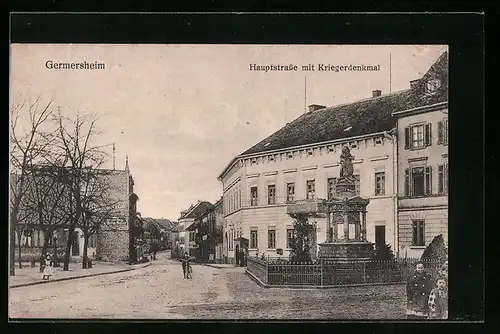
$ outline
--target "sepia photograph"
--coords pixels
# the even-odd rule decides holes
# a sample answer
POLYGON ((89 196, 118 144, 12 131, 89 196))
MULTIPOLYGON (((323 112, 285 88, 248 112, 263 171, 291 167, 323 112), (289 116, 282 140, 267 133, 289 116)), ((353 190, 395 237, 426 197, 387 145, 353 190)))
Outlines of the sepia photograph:
POLYGON ((13 43, 10 47, 9 182, 9 317, 19 319, 213 319, 430 320, 448 320, 448 45, 191 44, 48 44, 13 43))

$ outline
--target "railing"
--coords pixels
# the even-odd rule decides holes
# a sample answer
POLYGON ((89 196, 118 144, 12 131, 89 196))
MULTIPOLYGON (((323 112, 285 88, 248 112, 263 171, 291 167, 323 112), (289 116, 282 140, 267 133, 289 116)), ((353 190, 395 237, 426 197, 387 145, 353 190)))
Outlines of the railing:
POLYGON ((268 284, 268 265, 266 261, 255 258, 250 258, 250 256, 247 260, 247 270, 257 277, 258 279, 264 283, 268 284))
MULTIPOLYGON (((332 286, 403 283, 414 272, 417 259, 399 259, 392 261, 344 261, 344 262, 325 260, 321 260, 313 262, 295 263, 289 261, 284 258, 265 260, 249 257, 247 263, 247 270, 266 284, 279 286, 280 285, 332 286)), ((441 263, 437 261, 423 261, 427 272, 433 277, 437 277, 438 273, 441 268, 441 263)))

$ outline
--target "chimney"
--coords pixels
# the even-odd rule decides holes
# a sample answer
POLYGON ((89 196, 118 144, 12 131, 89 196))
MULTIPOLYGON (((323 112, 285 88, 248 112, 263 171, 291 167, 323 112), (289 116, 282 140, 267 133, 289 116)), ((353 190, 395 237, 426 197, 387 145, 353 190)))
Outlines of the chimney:
POLYGON ((413 89, 417 87, 419 83, 420 79, 416 79, 411 81, 410 82, 410 89, 413 89))
POLYGON ((309 112, 311 112, 322 109, 326 108, 326 106, 314 104, 308 106, 309 110, 309 112))
POLYGON ((373 97, 377 97, 381 96, 381 90, 374 90, 372 91, 372 95, 373 97))

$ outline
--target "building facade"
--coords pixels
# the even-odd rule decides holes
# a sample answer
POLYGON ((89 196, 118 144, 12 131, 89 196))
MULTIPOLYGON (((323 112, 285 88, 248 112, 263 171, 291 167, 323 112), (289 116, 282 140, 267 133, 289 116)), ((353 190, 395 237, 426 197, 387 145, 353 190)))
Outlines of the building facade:
POLYGON ((224 229, 224 223, 223 202, 222 198, 214 204, 215 224, 215 261, 218 263, 224 263, 224 247, 223 243, 224 241, 223 237, 224 229))
MULTIPOLYGON (((31 176, 32 180, 22 203, 23 212, 20 216, 27 216, 19 224, 16 239, 16 250, 18 250, 20 242, 22 258, 27 259, 39 257, 46 242, 49 251, 57 254, 62 260, 67 242, 71 238, 70 257, 75 261, 80 261, 84 254, 84 232, 80 226, 74 227, 73 233, 69 235, 70 225, 62 223, 70 215, 71 192, 55 171, 63 169, 47 166, 41 166, 36 168, 31 176), (33 212, 33 205, 40 205, 43 209, 43 219, 32 214, 28 217, 28 212, 33 212)), ((100 225, 97 231, 92 231, 87 243, 87 256, 108 261, 128 259, 128 243, 129 239, 128 226, 130 205, 129 200, 129 192, 133 190, 133 182, 127 167, 126 170, 115 170, 99 169, 95 171, 97 176, 108 191, 103 198, 114 206, 108 210, 103 207, 101 210, 107 210, 108 219, 100 225)))
POLYGON ((96 257, 101 260, 106 261, 129 261, 135 251, 133 245, 135 244, 133 235, 131 235, 132 224, 134 224, 137 217, 137 207, 138 197, 134 192, 134 181, 129 169, 127 160, 125 170, 111 170, 106 173, 110 187, 110 195, 113 199, 115 206, 114 214, 98 229, 97 234, 96 257))
MULTIPOLYGON (((234 262, 236 248, 234 240, 243 237, 249 240, 249 254, 262 253, 274 257, 278 255, 277 249, 282 249, 284 258, 290 254, 290 243, 293 233, 293 220, 287 213, 287 203, 307 199, 328 199, 335 191, 335 184, 340 172, 340 155, 343 147, 348 146, 354 158, 354 174, 357 181, 355 193, 370 200, 367 210, 367 240, 377 245, 389 244, 396 255, 401 256, 399 238, 403 237, 405 224, 398 226, 398 220, 404 216, 399 214, 398 205, 402 206, 403 211, 408 204, 404 199, 398 200, 398 187, 402 181, 398 170, 404 167, 398 163, 398 140, 402 139, 397 122, 398 113, 434 103, 435 99, 426 95, 422 97, 419 93, 420 84, 412 82, 409 89, 384 95, 380 90, 374 90, 370 98, 352 103, 331 107, 316 105, 309 106, 309 111, 251 148, 234 158, 218 177, 223 186, 223 203, 225 223, 224 234, 224 243, 229 262, 234 262)), ((325 241, 327 237, 326 218, 320 216, 311 220, 315 227, 313 259, 317 250, 317 244, 325 241)), ((442 61, 445 54, 429 69, 429 73, 436 69, 442 61)))
POLYGON ((186 252, 192 256, 196 256, 197 252, 198 245, 196 242, 196 238, 197 232, 195 228, 190 228, 199 218, 205 215, 208 211, 212 209, 213 205, 211 203, 204 201, 198 201, 198 203, 191 205, 189 209, 182 211, 178 221, 179 221, 179 245, 182 252, 186 252))
POLYGON ((445 52, 422 78, 411 82, 412 88, 419 103, 414 107, 398 111, 393 114, 397 117, 398 149, 398 216, 399 244, 400 252, 409 257, 420 257, 423 251, 436 235, 442 234, 446 244, 448 240, 448 97, 448 56, 445 52))
MULTIPOLYGON (((375 243, 387 243, 394 247, 396 240, 395 220, 397 199, 395 165, 395 122, 389 110, 399 108, 404 102, 406 91, 382 96, 379 91, 374 91, 372 98, 351 104, 328 108, 315 105, 310 106, 310 111, 244 153, 235 158, 219 177, 223 184, 224 213, 226 221, 224 235, 229 262, 234 262, 235 256, 234 238, 244 237, 249 240, 249 254, 264 253, 270 256, 277 256, 277 250, 282 248, 284 257, 289 256, 290 244, 293 233, 293 220, 287 213, 287 203, 305 199, 327 199, 335 193, 335 183, 340 171, 340 157, 343 146, 348 146, 355 157, 354 164, 358 195, 370 199, 367 217, 367 239, 375 243), (314 125, 323 130, 303 136, 314 125)), ((326 217, 314 218, 316 228, 315 244, 325 242, 327 235, 326 217)))

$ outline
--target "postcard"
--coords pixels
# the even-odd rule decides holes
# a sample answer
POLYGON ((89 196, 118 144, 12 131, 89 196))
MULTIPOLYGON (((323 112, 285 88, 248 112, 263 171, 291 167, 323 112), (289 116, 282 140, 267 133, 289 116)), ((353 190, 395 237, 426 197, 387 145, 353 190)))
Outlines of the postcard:
POLYGON ((381 320, 448 319, 448 45, 154 44, 15 44, 11 44, 10 85, 10 234, 9 317, 19 319, 267 319, 381 320))

